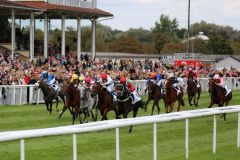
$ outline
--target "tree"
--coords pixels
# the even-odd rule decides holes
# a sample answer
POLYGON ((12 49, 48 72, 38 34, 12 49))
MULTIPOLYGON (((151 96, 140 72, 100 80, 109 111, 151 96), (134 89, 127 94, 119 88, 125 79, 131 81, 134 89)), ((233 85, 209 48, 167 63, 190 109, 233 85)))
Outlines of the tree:
POLYGON ((167 38, 166 34, 159 32, 160 33, 156 33, 154 37, 155 48, 158 54, 160 54, 162 49, 163 49, 165 44, 168 40, 168 36, 167 38))
POLYGON ((230 43, 221 36, 217 35, 211 35, 209 40, 207 44, 208 53, 213 54, 233 54, 233 50, 230 45, 230 43))
POLYGON ((155 26, 152 30, 153 33, 156 34, 160 32, 165 34, 169 38, 175 40, 177 39, 178 23, 175 17, 173 20, 170 19, 168 15, 161 14, 159 22, 155 22, 155 26))

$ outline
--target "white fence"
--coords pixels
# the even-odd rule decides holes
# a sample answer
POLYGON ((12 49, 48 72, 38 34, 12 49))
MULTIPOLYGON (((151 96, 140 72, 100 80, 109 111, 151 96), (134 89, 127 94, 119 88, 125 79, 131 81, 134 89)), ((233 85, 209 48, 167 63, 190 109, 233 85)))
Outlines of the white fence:
MULTIPOLYGON (((32 85, 9 85, 5 86, 0 86, 0 106, 5 105, 21 105, 31 103, 29 104, 35 103, 37 104, 42 103, 44 102, 43 97, 41 90, 36 90, 34 86, 32 85), (4 95, 2 93, 3 88, 4 88, 6 92, 5 95, 6 95, 6 99, 4 99, 4 95)), ((225 80, 228 87, 232 89, 233 90, 240 90, 240 78, 226 78, 225 80)), ((143 95, 146 87, 146 80, 135 80, 137 81, 133 81, 135 88, 140 95, 143 95)), ((206 78, 200 78, 198 79, 202 86, 203 91, 207 91, 208 89, 208 79, 206 78)), ((184 79, 185 83, 186 85, 186 79, 184 79)))
POLYGON ((120 145, 119 132, 119 128, 127 126, 134 125, 153 124, 153 155, 154 160, 157 160, 157 123, 169 122, 172 121, 185 120, 185 137, 186 159, 188 160, 189 150, 189 119, 194 118, 214 115, 213 130, 213 154, 216 154, 216 147, 217 122, 216 115, 224 113, 238 113, 238 120, 237 143, 237 147, 240 148, 240 105, 237 106, 233 106, 217 108, 205 109, 177 112, 168 114, 164 114, 151 116, 132 118, 117 120, 112 120, 97 122, 90 123, 86 124, 74 125, 61 127, 41 129, 27 130, 18 131, 0 132, 0 142, 16 140, 20 140, 21 152, 21 160, 25 160, 25 145, 24 143, 25 139, 32 138, 61 135, 73 134, 73 160, 77 160, 77 139, 76 134, 81 133, 101 131, 111 129, 116 129, 116 160, 120 160, 120 145))

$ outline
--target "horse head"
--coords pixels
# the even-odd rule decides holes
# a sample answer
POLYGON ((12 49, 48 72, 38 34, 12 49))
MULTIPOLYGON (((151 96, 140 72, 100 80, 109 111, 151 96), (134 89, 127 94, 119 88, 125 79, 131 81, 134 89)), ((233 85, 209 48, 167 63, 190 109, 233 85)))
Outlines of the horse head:
POLYGON ((99 95, 103 89, 104 88, 101 84, 100 82, 96 82, 94 86, 93 87, 93 93, 97 95, 99 95))
POLYGON ((88 93, 88 89, 85 87, 81 87, 83 86, 79 87, 80 91, 80 96, 81 100, 87 100, 89 98, 88 93))
POLYGON ((208 92, 211 94, 213 90, 216 85, 213 79, 209 79, 208 88, 208 92))
POLYGON ((125 93, 125 89, 124 85, 119 83, 119 84, 116 85, 116 95, 118 99, 123 96, 124 96, 125 93))
POLYGON ((154 93, 154 85, 153 81, 149 81, 148 84, 148 93, 150 94, 154 93))

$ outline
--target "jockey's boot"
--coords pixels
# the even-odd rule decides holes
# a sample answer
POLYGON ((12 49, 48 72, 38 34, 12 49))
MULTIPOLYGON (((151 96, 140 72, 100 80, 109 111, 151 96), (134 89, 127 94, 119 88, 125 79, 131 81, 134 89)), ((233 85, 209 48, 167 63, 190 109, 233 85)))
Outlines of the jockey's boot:
POLYGON ((226 96, 231 92, 231 88, 230 90, 227 86, 224 87, 226 91, 225 97, 226 96))
POLYGON ((196 80, 193 81, 196 83, 197 88, 201 87, 200 86, 200 83, 196 80))
POLYGON ((175 90, 177 91, 177 96, 181 93, 180 88, 179 86, 175 86, 175 90))

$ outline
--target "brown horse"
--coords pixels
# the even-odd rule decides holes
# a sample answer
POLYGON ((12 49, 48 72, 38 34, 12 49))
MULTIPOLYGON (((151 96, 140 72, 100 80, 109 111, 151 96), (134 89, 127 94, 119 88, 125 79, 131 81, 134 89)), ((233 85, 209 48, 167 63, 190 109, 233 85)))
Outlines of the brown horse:
POLYGON ((168 78, 167 78, 165 82, 166 82, 165 85, 166 94, 165 97, 165 112, 168 113, 172 112, 174 107, 175 102, 178 101, 178 106, 177 111, 180 111, 180 107, 181 105, 184 106, 183 96, 184 95, 183 90, 183 89, 184 88, 180 87, 181 91, 181 94, 180 92, 178 96, 177 93, 177 92, 172 83, 172 77, 168 78))
MULTIPOLYGON (((123 118, 127 118, 129 112, 133 111, 133 117, 136 117, 138 112, 139 107, 145 109, 143 104, 142 101, 139 101, 134 104, 132 104, 133 100, 129 92, 124 85, 120 84, 117 84, 116 87, 116 91, 117 101, 116 103, 118 114, 117 116, 123 115, 123 118)), ((132 132, 132 125, 129 130, 129 132, 132 132)))
POLYGON ((146 102, 146 109, 148 104, 152 99, 153 101, 153 103, 151 115, 153 115, 155 105, 156 107, 157 105, 158 113, 159 115, 160 111, 159 103, 158 103, 160 99, 163 99, 164 101, 164 95, 163 95, 161 90, 163 89, 156 85, 153 81, 149 81, 147 85, 148 94, 148 98, 146 102))
POLYGON ((55 98, 56 102, 56 109, 58 112, 58 100, 59 102, 58 96, 62 99, 65 104, 64 95, 63 96, 62 92, 58 92, 56 91, 50 86, 45 82, 41 80, 38 83, 38 89, 41 88, 44 98, 43 96, 48 112, 49 110, 51 116, 52 111, 52 103, 55 98))
POLYGON ((77 117, 79 112, 80 102, 80 91, 77 89, 76 89, 71 85, 67 83, 64 83, 62 87, 62 91, 65 93, 66 97, 66 101, 64 105, 62 110, 59 115, 59 120, 63 114, 67 108, 68 109, 69 109, 71 113, 70 107, 73 107, 72 116, 73 116, 72 120, 72 124, 74 124, 74 122, 77 117))
POLYGON ((200 86, 201 87, 197 87, 197 85, 195 81, 194 82, 193 78, 189 78, 189 80, 187 82, 187 91, 189 104, 190 106, 194 105, 192 103, 192 99, 193 101, 195 106, 198 107, 198 103, 201 93, 202 90, 200 83, 198 83, 200 86))
POLYGON ((98 95, 98 99, 96 107, 95 120, 97 120, 98 109, 99 109, 102 116, 102 119, 100 120, 107 120, 107 113, 112 110, 114 110, 116 115, 116 118, 118 118, 117 115, 117 110, 114 104, 113 97, 110 92, 108 92, 106 88, 102 86, 99 82, 96 82, 94 86, 93 87, 93 93, 97 95, 98 95))
MULTIPOLYGON (((211 101, 209 107, 207 108, 211 108, 214 104, 216 104, 220 107, 224 106, 228 106, 229 103, 232 98, 232 92, 231 92, 226 96, 225 97, 226 92, 225 89, 216 84, 212 79, 210 79, 208 84, 209 88, 208 92, 209 92, 211 97, 211 101)), ((226 114, 223 114, 224 121, 226 121, 226 114)))

